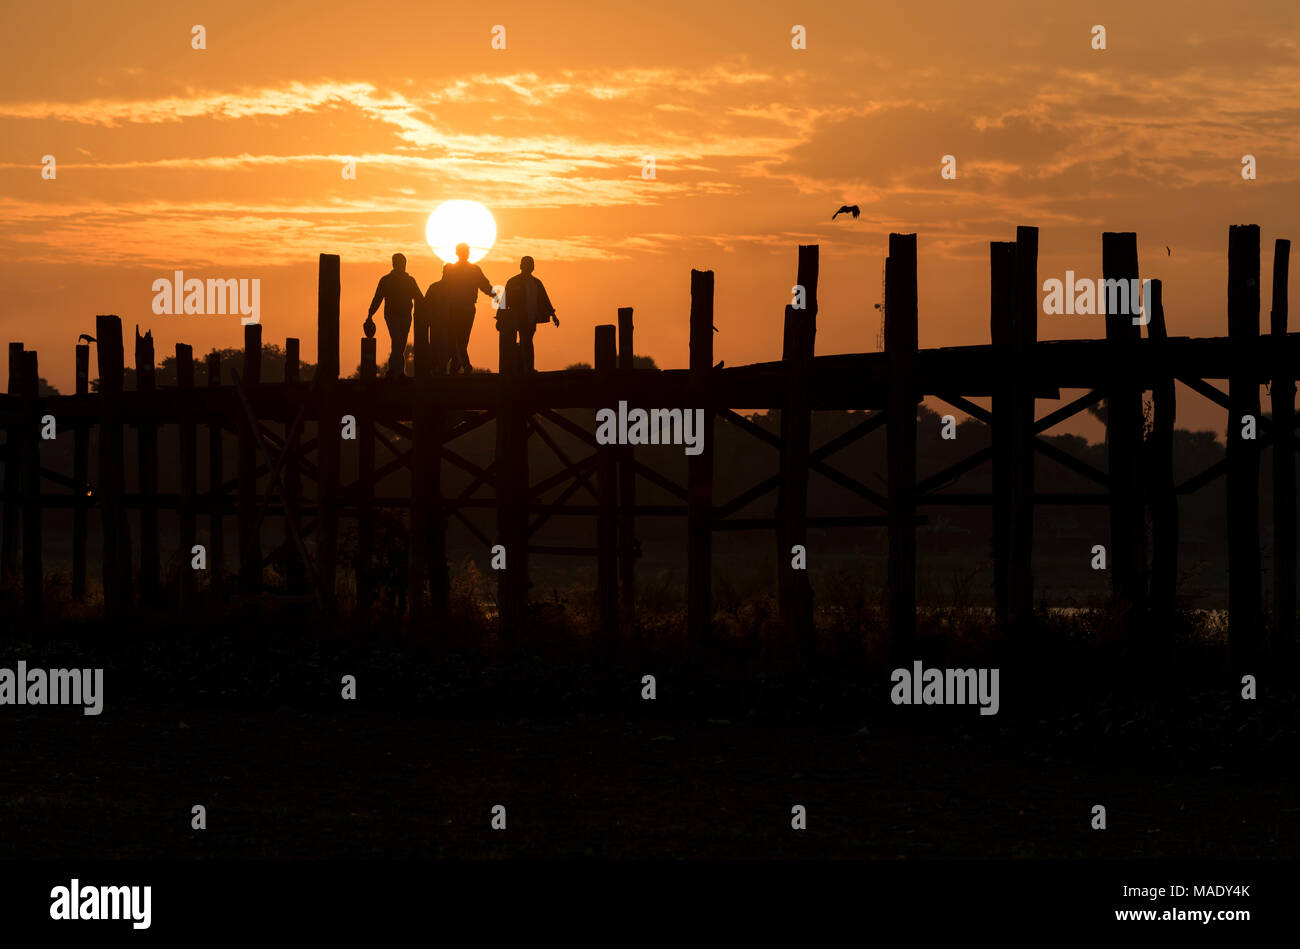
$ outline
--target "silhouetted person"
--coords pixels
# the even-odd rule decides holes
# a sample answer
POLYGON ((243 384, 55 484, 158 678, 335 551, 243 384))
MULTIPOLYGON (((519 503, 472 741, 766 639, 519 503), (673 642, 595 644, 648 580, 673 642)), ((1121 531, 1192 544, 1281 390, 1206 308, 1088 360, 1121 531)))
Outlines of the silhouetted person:
POLYGON ((558 327, 559 323, 543 283, 533 275, 534 261, 530 255, 520 259, 520 272, 505 284, 504 305, 498 312, 497 326, 502 335, 500 349, 503 361, 506 355, 518 343, 521 371, 530 372, 534 370, 534 353, 533 338, 537 325, 551 321, 558 327))
POLYGON ((415 279, 406 272, 406 258, 400 252, 392 256, 393 270, 380 279, 363 327, 368 338, 373 337, 375 329, 372 318, 382 300, 384 304, 384 316, 391 338, 392 348, 388 369, 389 378, 403 375, 406 343, 411 326, 413 305, 419 305, 423 299, 415 279))
POLYGON ((456 245, 457 261, 444 267, 442 285, 448 307, 448 322, 453 349, 452 356, 452 372, 471 373, 472 369, 468 355, 468 343, 474 319, 478 291, 493 297, 492 287, 480 268, 468 261, 469 247, 465 242, 456 245))
POLYGON ((449 321, 445 276, 448 265, 444 265, 443 276, 437 281, 429 285, 424 296, 424 311, 429 324, 429 344, 430 356, 435 373, 441 374, 446 373, 453 351, 449 321))

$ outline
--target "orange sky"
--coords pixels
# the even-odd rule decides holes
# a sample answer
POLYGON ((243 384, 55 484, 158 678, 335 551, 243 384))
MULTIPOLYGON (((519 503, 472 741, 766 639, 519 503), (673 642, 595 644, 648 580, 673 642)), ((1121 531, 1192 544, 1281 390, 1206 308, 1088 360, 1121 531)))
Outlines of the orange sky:
MULTIPOLYGON (((427 214, 445 198, 478 199, 495 213, 500 240, 481 265, 494 284, 516 273, 518 255, 532 253, 563 323, 538 333, 539 369, 591 359, 593 325, 613 320, 617 306, 635 306, 639 350, 666 367, 686 366, 689 268, 714 269, 717 283, 716 356, 731 365, 776 358, 799 242, 822 245, 818 353, 876 350, 882 261, 889 231, 919 233, 921 346, 988 342, 988 241, 1012 239, 1017 223, 1040 226, 1040 278, 1099 274, 1102 230, 1137 230, 1143 277, 1160 277, 1172 335, 1225 333, 1227 227, 1234 222, 1262 225, 1266 325, 1273 238, 1295 237, 1300 158, 1300 3, 1139 2, 701 3, 273 4, 234 1, 219 4, 57 3, 11 5, 0 41, 0 282, 4 336, 39 350, 42 375, 70 390, 75 338, 107 311, 153 332, 161 355, 183 340, 201 351, 242 341, 238 317, 154 316, 151 282, 180 268, 193 277, 260 277, 265 341, 302 336, 304 358, 314 359, 315 255, 328 251, 343 256, 343 368, 356 366, 365 308, 393 250, 405 252, 422 287, 439 269, 422 235, 427 214), (842 202, 861 204, 861 219, 829 221, 842 202), (940 179, 941 155, 956 155, 959 179, 940 179), (1258 181, 1241 180, 1244 153, 1258 158, 1258 181), (1090 48, 1092 25, 1107 26, 1107 51, 1090 48), (790 49, 792 25, 806 26, 808 49, 790 49), (190 49, 192 25, 206 26, 207 50, 190 49), (507 50, 489 48, 495 24, 506 26, 507 50), (57 179, 41 180, 40 160, 55 155, 57 179), (641 178, 642 156, 656 157, 657 179, 641 178), (346 157, 359 159, 356 181, 339 174, 346 157)), ((1099 317, 1039 316, 1042 338, 1101 336, 1099 317)), ((495 363, 490 304, 483 300, 470 349, 477 362, 495 363)), ((1179 421, 1221 428, 1221 418, 1188 392, 1179 421)))

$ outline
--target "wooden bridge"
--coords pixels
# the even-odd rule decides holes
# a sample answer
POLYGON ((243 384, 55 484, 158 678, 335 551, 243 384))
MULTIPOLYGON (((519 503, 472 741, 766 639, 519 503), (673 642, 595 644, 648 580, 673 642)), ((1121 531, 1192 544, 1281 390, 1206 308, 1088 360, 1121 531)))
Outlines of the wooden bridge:
MULTIPOLYGON (((1138 636, 1162 636, 1174 609, 1179 535, 1177 498, 1227 476, 1230 640, 1235 658, 1260 656, 1269 627, 1261 601, 1259 452, 1273 444, 1275 584, 1270 643, 1279 654, 1292 648, 1295 630, 1296 510, 1294 382, 1300 339, 1287 333, 1288 241, 1276 241, 1270 335, 1260 338, 1260 232, 1253 224, 1229 231, 1227 337, 1195 339, 1168 336, 1158 279, 1149 285, 1147 338, 1127 313, 1106 315, 1104 340, 1038 341, 1037 228, 1019 227, 1014 241, 990 244, 990 344, 919 351, 915 235, 891 234, 886 269, 884 352, 815 357, 818 247, 799 247, 796 282, 806 291, 805 307, 786 306, 781 360, 725 369, 713 364, 713 272, 692 271, 689 370, 633 369, 633 310, 618 309, 617 324, 596 326, 594 370, 524 373, 503 341, 499 373, 452 377, 432 370, 430 326, 416 318, 414 378, 377 379, 375 340, 363 339, 360 379, 339 379, 339 257, 320 255, 317 370, 310 383, 299 378, 300 341, 288 339, 283 380, 262 379, 262 326, 246 326, 243 364, 235 385, 221 385, 219 354, 208 356, 206 385, 198 385, 191 346, 176 345, 177 387, 157 387, 152 336, 136 337, 136 390, 125 391, 121 319, 96 316, 99 391, 90 392, 90 346, 76 346, 76 395, 40 397, 37 354, 11 342, 8 395, 0 396, 0 424, 6 429, 2 567, 22 576, 26 616, 39 621, 43 593, 42 511, 73 509, 73 593, 85 595, 88 513, 101 512, 105 613, 114 620, 134 609, 133 561, 139 564, 138 602, 157 605, 160 585, 159 513, 176 513, 183 563, 199 539, 199 517, 207 518, 207 551, 213 584, 221 583, 223 517, 237 518, 240 598, 259 597, 268 517, 282 521, 280 548, 294 554, 297 586, 327 611, 335 594, 340 518, 356 518, 359 543, 358 600, 368 602, 377 507, 409 511, 409 606, 412 629, 440 630, 447 621, 446 525, 459 518, 485 547, 504 546, 509 567, 499 573, 499 622, 503 639, 525 629, 529 554, 596 556, 601 633, 611 639, 634 628, 636 518, 680 515, 688 522, 688 627, 698 641, 711 636, 711 538, 719 530, 773 530, 782 620, 797 641, 813 643, 813 599, 806 572, 791 568, 791 548, 806 543, 808 528, 888 525, 890 630, 895 647, 907 649, 916 627, 916 530, 923 509, 944 505, 989 505, 993 517, 997 615, 1010 631, 1023 630, 1033 609, 1033 528, 1036 503, 1108 506, 1113 606, 1138 636), (616 407, 621 399, 633 406, 705 409, 704 452, 690 458, 685 485, 638 462, 632 445, 604 445, 560 410, 616 407), (916 476, 917 404, 930 395, 992 427, 992 445, 922 480, 916 476), (1229 412, 1227 458, 1180 485, 1172 477, 1177 381, 1229 412), (728 423, 778 449, 776 469, 733 498, 714 497, 713 432, 717 422, 728 423), (1042 432, 1106 399, 1108 471, 1101 471, 1040 438, 1042 432), (883 494, 834 466, 834 454, 881 426, 886 428, 889 485, 883 494), (878 508, 878 516, 808 517, 809 473, 816 472, 878 508), (545 521, 559 515, 596 518, 595 548, 543 547, 533 541, 545 521), (49 414, 75 439, 73 471, 42 467, 42 419, 49 414), (1033 483, 1037 452, 1093 482, 1094 492, 1053 493, 1033 483), (822 445, 810 445, 812 411, 873 409, 853 428, 822 445), (173 424, 179 433, 179 493, 158 492, 158 430, 173 424), (456 451, 456 439, 489 422, 496 425, 496 459, 483 468, 456 451), (359 444, 358 478, 345 485, 340 472, 341 418, 353 415, 359 444), (527 443, 534 434, 562 460, 561 471, 538 482, 530 480, 527 443), (139 484, 127 491, 123 427, 138 429, 139 484), (963 474, 992 463, 992 493, 953 491, 963 474), (736 413, 734 407, 780 409, 779 436, 736 413), (591 448, 586 458, 569 459, 547 429, 565 431, 591 448), (403 497, 377 495, 384 478, 408 468, 412 487, 403 497), (638 505, 637 485, 654 483, 678 503, 638 505), (495 508, 496 536, 489 537, 465 515, 473 508, 495 508), (454 497, 442 488, 445 465, 467 472, 472 480, 454 497), (238 439, 238 469, 228 481, 220 448, 228 435, 238 439), (1088 393, 1039 417, 1036 405, 1077 387, 1088 393), (739 518, 736 512, 774 493, 773 517, 739 518), (206 483, 200 488, 196 447, 204 430, 210 445, 206 483), (89 434, 99 428, 96 488, 89 488, 89 434), (1259 384, 1272 383, 1271 421, 1260 416, 1259 384), (138 560, 128 536, 127 509, 139 511, 138 560), (1154 410, 1150 431, 1144 432, 1143 393, 1150 389, 1154 410), (1246 415, 1257 419, 1257 438, 1240 437, 1246 415), (377 466, 376 443, 385 445, 392 459, 377 466), (991 396, 991 412, 969 400, 991 396), (592 503, 570 501, 583 490, 592 503)), ((1109 232, 1102 237, 1102 269, 1106 280, 1138 279, 1137 235, 1109 232)), ((194 603, 194 572, 180 570, 178 608, 194 603)))

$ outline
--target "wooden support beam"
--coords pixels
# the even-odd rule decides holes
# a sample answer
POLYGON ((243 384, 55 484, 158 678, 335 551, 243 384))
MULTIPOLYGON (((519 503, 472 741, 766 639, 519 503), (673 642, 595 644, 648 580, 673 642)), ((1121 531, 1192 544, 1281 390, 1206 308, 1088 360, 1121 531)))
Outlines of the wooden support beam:
MULTIPOLYGON (((889 520, 887 515, 865 515, 863 516, 814 516, 808 518, 807 524, 810 529, 840 528, 887 527, 889 520)), ((715 522, 714 531, 775 530, 778 526, 777 518, 772 517, 767 518, 730 518, 715 522)), ((918 516, 914 522, 914 526, 921 526, 927 523, 926 516, 918 516)))
MULTIPOLYGON (((1295 435, 1295 366, 1285 358, 1283 347, 1278 346, 1272 374, 1271 397, 1274 437, 1272 450, 1273 481, 1274 594, 1271 646, 1274 661, 1285 664, 1294 652, 1296 628, 1296 586, 1297 552, 1295 435)), ((1276 239, 1274 249, 1270 327, 1275 342, 1280 342, 1286 337, 1288 321, 1289 239, 1276 239)))
MULTIPOLYGON (((425 595, 426 573, 429 569, 430 515, 429 490, 430 436, 432 412, 430 378, 434 372, 431 330, 432 300, 427 300, 415 309, 414 371, 415 402, 411 410, 411 506, 408 545, 407 601, 410 629, 415 635, 426 636, 430 632, 428 603, 425 595)), ((445 635, 445 629, 440 624, 439 632, 445 635)))
POLYGON ((454 501, 447 504, 448 515, 454 517, 485 547, 490 547, 492 543, 491 539, 454 504, 454 501))
MULTIPOLYGON (((565 505, 569 498, 578 490, 580 483, 578 479, 574 479, 565 490, 554 501, 542 506, 544 509, 539 516, 529 523, 528 533, 530 537, 535 533, 555 514, 569 514, 575 506, 565 505)), ((537 511, 538 505, 530 503, 528 507, 530 513, 537 511)), ((600 508, 598 505, 593 507, 591 513, 599 516, 600 508)))
MULTIPOLYGON (((597 494, 599 511, 596 524, 597 544, 597 593, 600 640, 605 647, 614 644, 618 636, 617 488, 618 446, 610 445, 597 449, 597 494)), ((596 372, 609 380, 610 401, 616 405, 617 386, 615 382, 617 367, 616 340, 617 326, 607 324, 595 326, 594 348, 594 364, 596 372)))
MULTIPOLYGON (((180 548, 177 563, 178 579, 177 592, 179 606, 183 611, 192 607, 195 589, 195 572, 192 568, 192 549, 197 543, 197 518, 195 505, 197 498, 197 457, 196 426, 188 400, 184 400, 179 431, 179 458, 180 494, 179 525, 180 548)), ((176 343, 175 353, 178 388, 187 393, 193 390, 195 382, 193 351, 189 344, 176 343)))
MULTIPOLYGON (((632 445, 623 445, 618 448, 618 497, 619 617, 624 636, 630 636, 635 629, 635 604, 636 600, 635 565, 639 547, 635 534, 636 478, 635 465, 635 451, 632 445)), ((634 340, 633 307, 620 307, 617 312, 618 328, 618 367, 621 374, 631 373, 634 368, 634 340)))
MULTIPOLYGON (((78 502, 73 511, 73 561, 72 594, 75 599, 83 599, 86 592, 87 566, 87 548, 90 490, 88 483, 90 430, 88 424, 79 422, 74 430, 73 491, 78 502)), ((77 343, 75 353, 75 390, 78 397, 86 397, 89 393, 89 344, 77 343)))
MULTIPOLYGON (((1173 375, 1169 374, 1154 385, 1152 429, 1146 444, 1144 464, 1152 526, 1152 551, 1149 599, 1153 621, 1153 633, 1159 640, 1168 641, 1175 612, 1178 563, 1179 525, 1177 490, 1174 474, 1174 433, 1176 418, 1176 387, 1173 375)), ((1162 282, 1152 279, 1148 285, 1150 298, 1143 302, 1149 318, 1147 330, 1150 340, 1165 341, 1168 337, 1162 298, 1162 282)))
POLYGON ((965 458, 954 463, 919 482, 916 489, 918 497, 923 497, 941 489, 954 482, 961 475, 992 459, 994 455, 993 447, 991 446, 980 450, 965 458))
POLYGON ((507 345, 506 334, 501 335, 495 465, 495 479, 497 498, 497 544, 504 546, 506 553, 506 569, 498 571, 499 636, 503 643, 521 641, 526 626, 529 577, 528 538, 528 508, 529 463, 527 447, 528 419, 521 352, 517 345, 507 345))
POLYGON ((1256 224, 1229 227, 1228 324, 1233 371, 1229 377, 1230 407, 1227 430, 1227 524, 1229 567, 1229 650, 1235 667, 1249 672, 1261 658, 1262 634, 1259 526, 1259 454, 1257 442, 1242 438, 1247 415, 1258 423, 1260 413, 1257 368, 1252 362, 1253 346, 1258 342, 1260 306, 1260 229, 1256 224))
POLYGON ((957 409, 966 413, 976 420, 990 426, 994 425, 994 414, 963 397, 950 393, 934 393, 934 397, 957 409))
POLYGON ((781 416, 781 446, 778 497, 775 515, 777 521, 776 546, 779 609, 785 636, 804 654, 812 653, 816 646, 812 592, 807 570, 807 509, 811 412, 809 398, 809 378, 815 350, 819 249, 817 245, 803 245, 798 248, 796 299, 802 306, 788 305, 785 310, 783 357, 786 369, 786 391, 781 416))
MULTIPOLYGON (((688 500, 689 491, 676 484, 653 469, 634 461, 634 467, 636 474, 682 500, 688 500)), ((547 409, 539 409, 538 414, 559 427, 569 432, 593 447, 598 447, 594 434, 578 426, 553 410, 547 409)), ((706 431, 713 431, 708 425, 708 417, 706 412, 706 431)))
POLYGON ((1103 389, 1095 389, 1057 409, 1035 422, 1034 429, 1034 434, 1041 434, 1101 401, 1106 397, 1103 389))
POLYGON ((896 660, 912 655, 915 648, 916 620, 916 430, 919 393, 915 377, 915 359, 918 347, 917 284, 917 243, 915 234, 890 234, 886 263, 885 348, 889 369, 887 412, 889 535, 890 642, 896 660))
MULTIPOLYGON (((993 534, 995 611, 999 624, 1005 629, 1009 628, 1011 611, 1012 503, 1012 471, 1014 464, 1012 429, 1012 382, 1015 370, 1013 345, 1015 320, 1013 301, 1016 242, 990 242, 990 271, 991 289, 990 322, 991 338, 995 356, 992 368, 994 373, 993 424, 991 452, 993 460, 993 503, 992 520, 993 534)), ((930 481, 922 487, 930 488, 930 481)))
MULTIPOLYGON (((1141 630, 1146 601, 1145 522, 1141 468, 1143 429, 1142 383, 1118 374, 1108 387, 1107 434, 1109 488, 1112 500, 1110 511, 1110 565, 1112 581, 1113 606, 1124 628, 1135 633, 1141 630)), ((1105 325, 1112 366, 1132 366, 1134 349, 1140 338, 1140 326, 1134 324, 1139 302, 1129 298, 1129 290, 1139 276, 1136 233, 1107 233, 1102 238, 1103 274, 1105 281, 1116 281, 1121 290, 1113 296, 1103 289, 1100 304, 1106 307, 1105 325)))
MULTIPOLYGON (((595 453, 576 462, 567 463, 566 467, 542 480, 530 488, 530 497, 537 498, 554 488, 573 479, 578 487, 584 487, 593 499, 599 499, 598 487, 591 483, 589 472, 596 470, 600 457, 600 449, 595 453)), ((543 429, 538 427, 534 429, 541 437, 543 429)))
POLYGON ((535 554, 557 556, 569 556, 600 557, 600 549, 596 547, 562 546, 530 545, 527 548, 530 554, 535 554))
POLYGON ((592 485, 586 473, 587 469, 592 467, 595 458, 585 459, 575 464, 538 421, 534 420, 532 431, 536 433, 541 441, 554 453, 564 466, 560 471, 530 487, 530 496, 537 497, 571 477, 576 476, 580 485, 585 487, 594 499, 598 497, 597 489, 592 485))
POLYGON ((866 419, 853 425, 849 429, 820 446, 810 455, 810 461, 816 461, 824 459, 866 436, 886 423, 886 412, 877 411, 869 414, 866 419))
MULTIPOLYGON (((19 458, 22 430, 20 424, 8 427, 5 458, 3 539, 0 543, 0 568, 6 576, 15 575, 18 568, 19 529, 21 516, 19 458)), ((8 370, 7 393, 12 396, 20 396, 20 383, 23 371, 22 360, 24 345, 18 342, 10 342, 8 349, 8 370)))
MULTIPOLYGON (((357 413, 358 463, 358 526, 357 601, 358 614, 365 617, 374 600, 373 566, 375 526, 373 502, 375 479, 375 426, 370 408, 374 400, 363 390, 357 413)), ((360 380, 373 385, 377 372, 376 338, 370 337, 361 339, 360 380)))
MULTIPOLYGON (((252 420, 241 416, 238 425, 238 479, 237 514, 240 560, 239 592, 244 595, 256 595, 261 591, 262 560, 257 513, 257 433, 252 420)), ((253 392, 261 382, 261 323, 245 325, 243 363, 240 383, 249 399, 254 399, 253 392)))
POLYGON ((121 319, 114 315, 96 315, 96 332, 101 416, 99 438, 99 483, 103 533, 103 582, 106 619, 120 622, 129 612, 131 604, 131 550, 125 504, 125 460, 121 401, 123 385, 124 359, 121 319))
MULTIPOLYGON (((139 490, 143 500, 139 513, 141 537, 140 542, 140 601, 145 607, 157 604, 160 582, 160 555, 157 499, 158 485, 158 437, 156 424, 146 418, 137 423, 137 450, 139 490)), ((135 338, 136 389, 144 394, 156 391, 156 374, 154 344, 151 330, 140 336, 137 325, 135 338)))
POLYGON ((714 461, 714 418, 711 394, 713 371, 713 322, 714 276, 712 271, 691 270, 691 303, 689 324, 690 366, 688 389, 691 405, 705 405, 702 452, 688 458, 688 518, 687 619, 688 635, 692 643, 700 645, 713 642, 712 571, 713 473, 714 461))
MULTIPOLYGON (((430 401, 425 403, 432 407, 427 437, 421 436, 428 445, 424 448, 417 446, 417 460, 421 451, 428 457, 424 464, 426 497, 429 511, 426 551, 430 593, 430 618, 435 630, 445 637, 450 620, 450 580, 448 567, 447 546, 448 509, 444 494, 442 475, 442 457, 437 448, 447 442, 446 435, 453 415, 430 401)), ((443 372, 444 366, 435 366, 435 374, 443 372)), ((435 355, 442 352, 439 346, 433 345, 435 355)))
MULTIPOLYGON (((269 500, 277 489, 283 497, 283 486, 281 480, 281 472, 284 459, 282 455, 271 465, 272 456, 265 440, 253 424, 256 420, 255 412, 240 379, 236 377, 235 393, 244 416, 254 430, 255 446, 267 462, 270 474, 267 499, 258 515, 257 524, 260 525, 261 518, 269 505, 269 500)), ((310 571, 311 567, 310 558, 301 536, 294 531, 293 540, 296 551, 306 570, 310 571)), ((325 604, 319 587, 313 587, 313 599, 316 609, 323 612, 325 604)), ((306 413, 304 405, 293 423, 293 430, 298 430, 306 413)), ((261 598, 257 595, 236 597, 237 601, 247 602, 261 598)))
POLYGON ((730 423, 768 445, 775 448, 779 451, 783 446, 779 434, 774 434, 759 426, 731 409, 722 408, 717 411, 717 417, 730 423))
MULTIPOLYGON (((1034 472, 1034 450, 1041 452, 1051 447, 1038 441, 1034 433, 1036 411, 1033 383, 1023 372, 1013 372, 1009 404, 1012 460, 1010 489, 1011 513, 1011 543, 1008 585, 1011 632, 1020 637, 1027 632, 1033 613, 1033 547, 1035 495, 1034 472)), ((1012 304, 1014 312, 1011 351, 1015 366, 1029 365, 1036 347, 1039 292, 1037 276, 1038 228, 1018 226, 1013 271, 1012 304)), ((1059 461, 1068 465, 1069 456, 1061 451, 1059 461)))
POLYGON ((1063 466, 1104 487, 1108 487, 1110 483, 1109 476, 1087 463, 1043 440, 1035 438, 1028 444, 1031 449, 1055 461, 1063 466))
POLYGON ((341 442, 340 414, 337 394, 339 371, 339 354, 340 260, 337 255, 321 254, 319 259, 317 336, 318 342, 317 389, 320 402, 317 455, 318 471, 316 501, 318 516, 316 563, 319 574, 317 581, 328 611, 334 605, 338 551, 338 513, 336 496, 338 491, 341 442))
MULTIPOLYGON (((301 434, 291 432, 292 425, 286 421, 284 446, 285 460, 282 477, 285 520, 281 548, 293 554, 293 534, 296 527, 301 535, 299 521, 303 495, 301 454, 303 450, 301 434)), ((308 588, 309 579, 305 575, 300 557, 289 555, 284 558, 287 587, 290 593, 302 595, 308 588)), ((297 385, 301 380, 300 340, 289 336, 286 340, 285 353, 284 382, 297 385)))
POLYGON ((17 446, 20 460, 22 502, 22 531, 23 614, 33 634, 37 633, 42 614, 43 592, 42 521, 40 504, 40 468, 42 415, 39 391, 39 376, 37 351, 24 351, 21 355, 20 391, 26 420, 17 446))
MULTIPOLYGON (((223 513, 225 501, 223 427, 219 418, 214 416, 208 427, 208 457, 209 463, 208 480, 209 530, 207 556, 207 570, 209 578, 209 589, 214 599, 222 595, 225 587, 224 566, 224 534, 223 513)), ((218 389, 221 384, 221 354, 215 350, 206 356, 207 385, 210 390, 218 389)))
POLYGON ((1228 394, 1223 392, 1216 387, 1195 376, 1183 373, 1175 373, 1175 379, 1224 409, 1231 410, 1231 404, 1228 394))
MULTIPOLYGON (((714 515, 716 519, 726 518, 741 510, 761 497, 781 487, 782 476, 778 474, 765 479, 742 492, 726 502, 715 507, 714 515)), ((780 507, 778 503, 778 513, 777 522, 781 524, 780 507)), ((778 552, 782 547, 778 538, 778 552)))

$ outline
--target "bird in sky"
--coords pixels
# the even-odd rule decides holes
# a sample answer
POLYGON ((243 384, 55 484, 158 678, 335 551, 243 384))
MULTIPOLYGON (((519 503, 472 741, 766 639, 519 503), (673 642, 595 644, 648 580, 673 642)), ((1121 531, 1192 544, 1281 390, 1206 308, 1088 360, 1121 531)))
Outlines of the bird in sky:
POLYGON ((1171 256, 1171 250, 1168 245, 1166 246, 1167 256, 1171 256))
POLYGON ((860 211, 859 206, 855 205, 851 206, 845 205, 839 208, 832 217, 832 221, 842 213, 849 213, 855 219, 859 217, 860 211))
POLYGON ((85 340, 92 343, 96 342, 96 338, 87 334, 83 333, 78 336, 78 342, 85 340))

